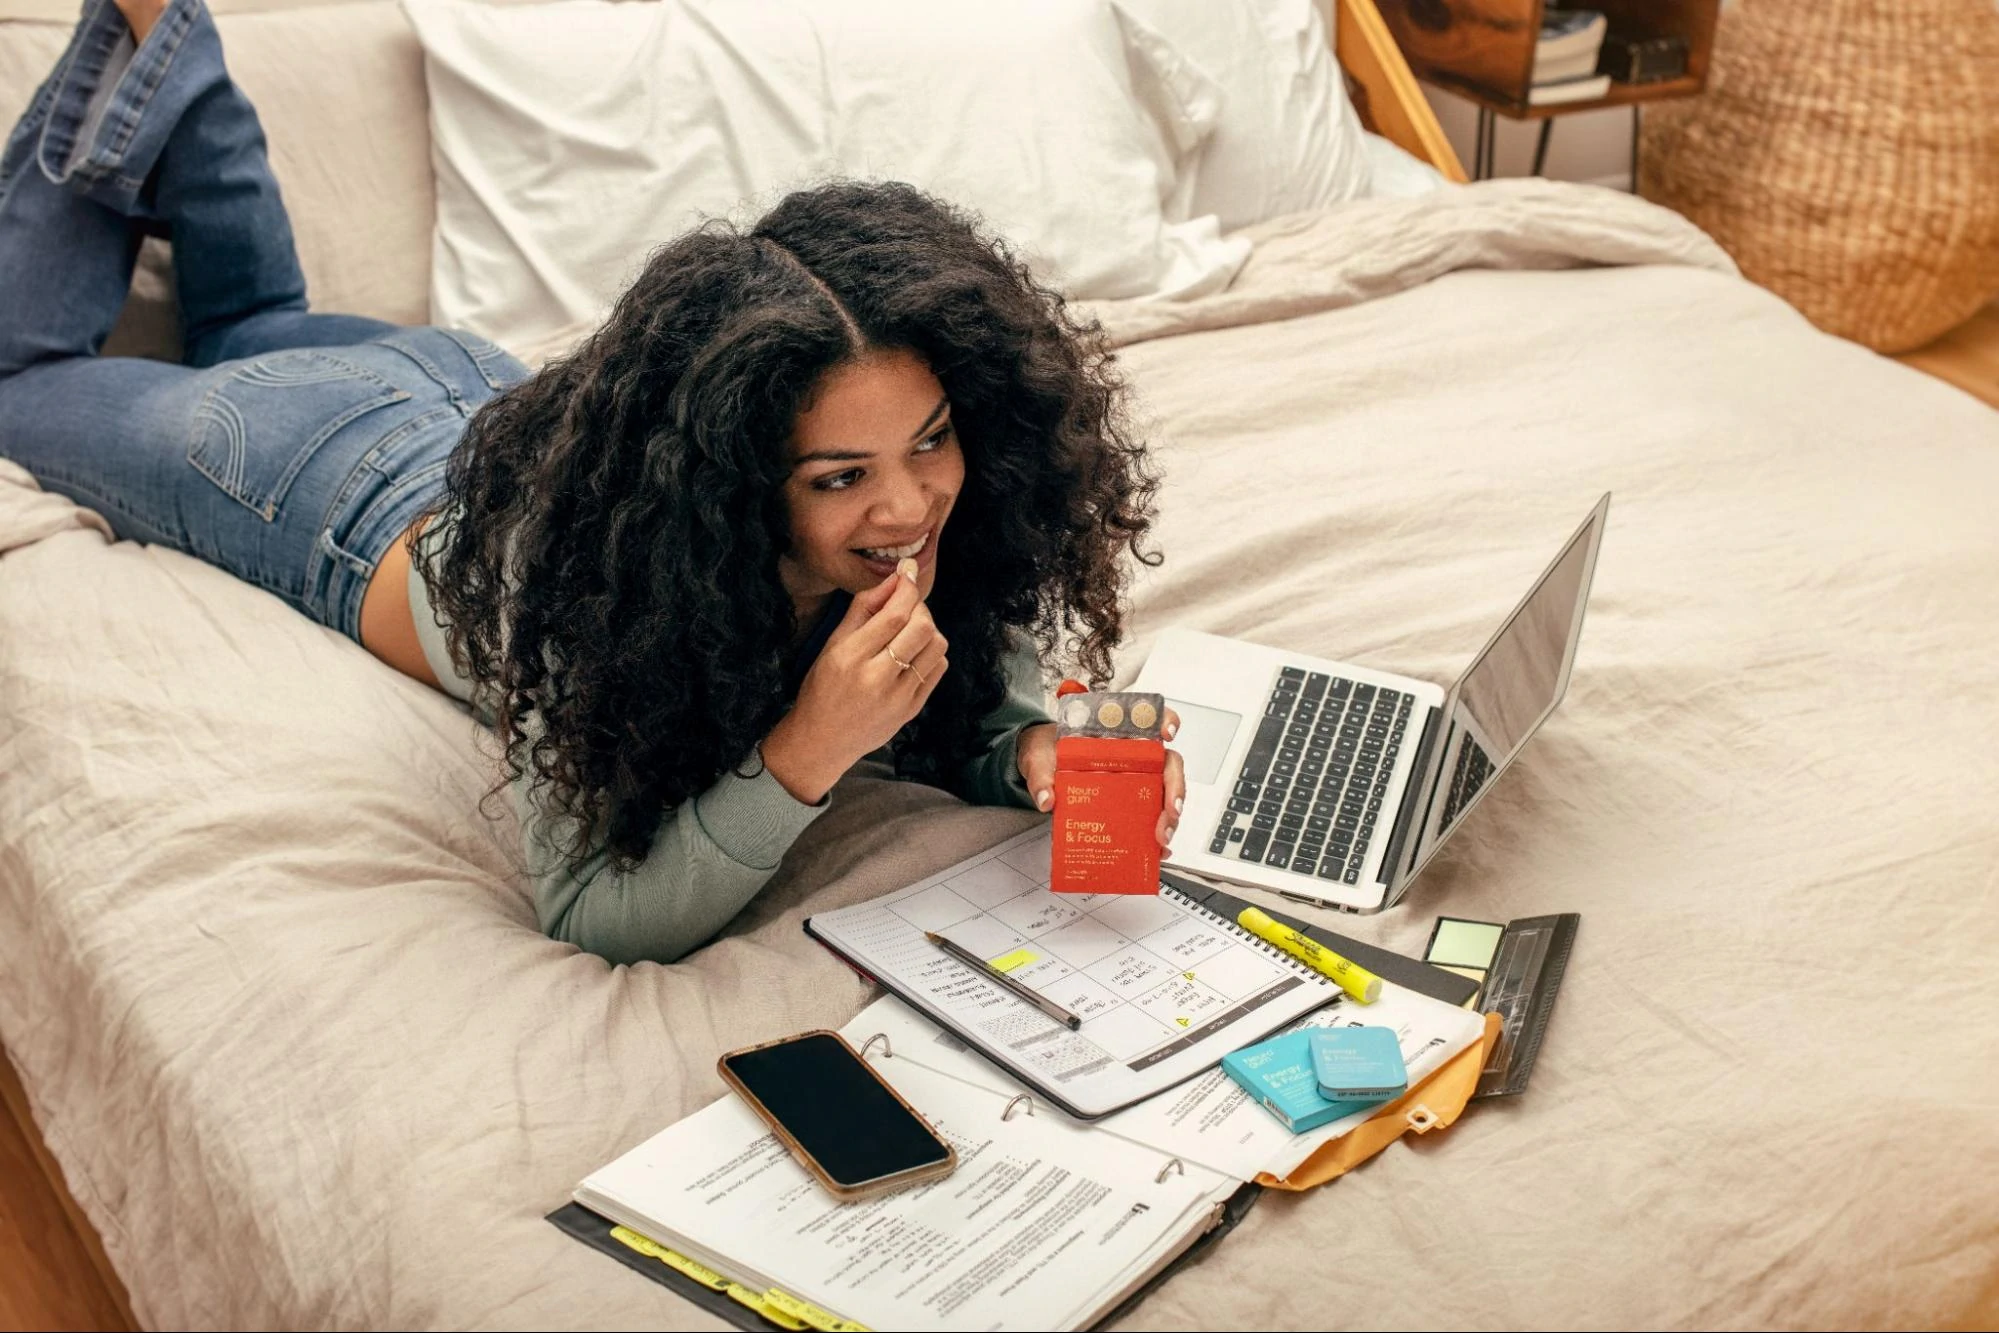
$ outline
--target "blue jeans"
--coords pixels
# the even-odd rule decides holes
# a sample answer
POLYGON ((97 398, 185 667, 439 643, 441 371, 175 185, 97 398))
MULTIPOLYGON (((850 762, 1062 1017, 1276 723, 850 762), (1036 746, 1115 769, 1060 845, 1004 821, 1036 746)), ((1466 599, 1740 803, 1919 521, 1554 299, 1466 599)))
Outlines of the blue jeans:
POLYGON ((314 619, 358 639, 361 600, 378 561, 408 524, 439 501, 446 459, 476 407, 528 373, 513 357, 470 333, 310 312, 289 226, 255 111, 229 78, 214 23, 200 0, 174 0, 136 51, 124 20, 109 0, 86 0, 80 27, 0 153, 0 453, 24 467, 44 486, 101 512, 120 536, 189 552, 275 594, 314 619), (139 246, 148 233, 171 238, 185 364, 98 355, 126 298, 139 246))

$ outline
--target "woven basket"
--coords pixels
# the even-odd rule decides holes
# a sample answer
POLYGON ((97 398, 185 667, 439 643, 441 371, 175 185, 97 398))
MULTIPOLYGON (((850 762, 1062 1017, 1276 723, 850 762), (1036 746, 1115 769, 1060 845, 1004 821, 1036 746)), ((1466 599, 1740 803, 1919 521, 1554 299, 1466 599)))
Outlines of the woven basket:
POLYGON ((1642 137, 1640 192, 1701 225, 1737 260, 1745 275, 1784 297, 1820 327, 1888 353, 1916 347, 1960 323, 1999 292, 1999 9, 1992 0, 1742 0, 1721 16, 1704 96, 1647 110, 1642 137))

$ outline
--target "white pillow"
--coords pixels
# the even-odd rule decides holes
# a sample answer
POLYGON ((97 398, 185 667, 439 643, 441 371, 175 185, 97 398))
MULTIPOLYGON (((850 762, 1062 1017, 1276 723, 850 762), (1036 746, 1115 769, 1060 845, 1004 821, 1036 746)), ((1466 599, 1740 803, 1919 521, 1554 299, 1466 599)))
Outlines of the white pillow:
POLYGON ((1036 0, 944 5, 928 0, 671 0, 494 6, 462 0, 403 0, 426 53, 438 198, 431 317, 523 348, 566 326, 598 319, 657 246, 712 215, 746 223, 790 189, 833 175, 902 179, 975 210, 1047 279, 1077 298, 1187 297, 1225 288, 1249 252, 1246 242, 1222 239, 1213 219, 1167 221, 1162 210, 1182 161, 1198 150, 1220 95, 1191 65, 1165 60, 1157 43, 1126 44, 1122 16, 1104 0, 1036 0))
POLYGON ((1370 194, 1370 171, 1359 119, 1346 94, 1344 81, 1315 0, 1120 0, 1132 17, 1187 57, 1222 88, 1222 104, 1212 132, 1168 213, 1170 220, 1214 214, 1224 232, 1284 214, 1318 209, 1370 194))
POLYGON ((1431 194, 1448 187, 1452 183, 1435 167, 1381 136, 1368 132, 1364 137, 1370 168, 1371 183, 1368 198, 1412 198, 1431 194))

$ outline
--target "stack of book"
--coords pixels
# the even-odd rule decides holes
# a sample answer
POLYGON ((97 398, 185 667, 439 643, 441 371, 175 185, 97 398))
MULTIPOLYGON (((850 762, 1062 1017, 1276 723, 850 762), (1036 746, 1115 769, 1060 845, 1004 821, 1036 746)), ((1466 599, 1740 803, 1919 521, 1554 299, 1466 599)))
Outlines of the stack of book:
POLYGON ((1546 105, 1593 100, 1605 95, 1611 82, 1608 76, 1596 73, 1608 25, 1604 13, 1589 9, 1559 9, 1551 7, 1545 10, 1537 43, 1529 99, 1530 105, 1546 105))

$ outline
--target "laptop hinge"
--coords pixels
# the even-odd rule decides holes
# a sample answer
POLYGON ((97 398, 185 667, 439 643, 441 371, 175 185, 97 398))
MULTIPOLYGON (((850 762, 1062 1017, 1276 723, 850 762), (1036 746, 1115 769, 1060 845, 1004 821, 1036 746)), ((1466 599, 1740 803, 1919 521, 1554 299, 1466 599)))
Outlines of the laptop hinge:
POLYGON ((1399 881, 1398 863, 1404 847, 1420 817, 1427 818, 1428 806, 1422 799, 1433 786, 1430 764, 1433 748, 1437 742, 1438 723, 1444 712, 1442 708, 1432 707, 1427 710, 1411 771, 1411 780, 1407 785, 1395 819, 1394 830, 1381 862, 1380 882, 1393 889, 1399 881))

